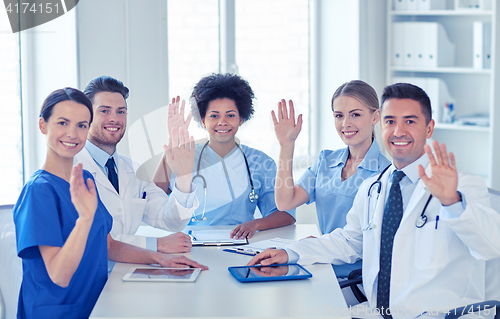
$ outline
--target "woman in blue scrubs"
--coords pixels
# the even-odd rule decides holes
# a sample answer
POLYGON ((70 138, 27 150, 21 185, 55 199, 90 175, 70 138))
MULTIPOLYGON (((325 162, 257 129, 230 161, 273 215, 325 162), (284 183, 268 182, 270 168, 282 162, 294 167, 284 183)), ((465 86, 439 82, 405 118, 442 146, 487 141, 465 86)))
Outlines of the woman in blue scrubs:
POLYGON ((73 157, 84 147, 89 127, 93 116, 91 103, 82 92, 71 88, 64 88, 51 93, 44 102, 40 113, 39 126, 41 132, 46 136, 47 146, 46 161, 42 168, 34 173, 24 187, 14 209, 14 218, 16 229, 18 256, 23 260, 23 278, 19 297, 18 318, 88 318, 107 279, 107 237, 112 225, 112 218, 98 197, 92 175, 83 169, 81 164, 73 168, 73 157))
MULTIPOLYGON (((237 143, 235 139, 239 126, 251 118, 253 111, 253 92, 247 81, 236 75, 228 74, 213 74, 201 79, 194 88, 191 98, 193 102, 192 111, 194 119, 208 131, 209 142, 196 145, 196 150, 193 180, 197 187, 197 194, 200 204, 190 225, 238 225, 231 231, 231 236, 237 238, 252 237, 256 231, 289 225, 295 222, 295 210, 279 211, 276 206, 274 195, 274 184, 276 173, 276 165, 273 159, 260 151, 237 143), (263 218, 254 219, 254 214, 257 206, 263 218)), ((175 113, 180 119, 172 118, 169 111, 169 123, 184 122, 183 115, 175 113)), ((170 185, 175 184, 175 176, 171 176, 170 185)), ((177 98, 172 104, 179 104, 177 98)))
MULTIPOLYGON (((309 204, 315 202, 321 234, 329 234, 333 229, 346 226, 346 216, 351 207, 359 187, 365 179, 379 173, 391 163, 383 155, 374 137, 374 126, 379 122, 380 116, 379 104, 376 92, 370 85, 362 81, 354 80, 341 85, 333 95, 331 104, 336 131, 347 147, 339 150, 323 150, 313 165, 307 169, 298 182, 294 186, 292 171, 293 152, 296 139, 301 129, 302 115, 298 115, 296 123, 293 102, 289 100, 289 110, 287 110, 286 101, 282 100, 278 105, 277 115, 273 110, 272 115, 276 135, 280 145, 280 157, 277 178, 276 199, 278 208, 284 210, 295 208, 305 203, 309 204)), ((349 268, 362 268, 360 263, 349 268)), ((336 270, 338 277, 341 272, 336 270)))

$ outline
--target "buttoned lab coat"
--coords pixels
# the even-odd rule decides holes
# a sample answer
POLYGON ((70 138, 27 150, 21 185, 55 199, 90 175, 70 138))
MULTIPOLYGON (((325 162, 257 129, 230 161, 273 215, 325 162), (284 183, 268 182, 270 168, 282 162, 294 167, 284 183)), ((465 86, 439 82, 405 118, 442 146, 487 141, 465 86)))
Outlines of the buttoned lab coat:
POLYGON ((146 237, 134 235, 142 221, 152 226, 170 231, 180 231, 186 227, 194 210, 199 206, 198 202, 195 198, 192 208, 184 208, 173 196, 169 196, 152 182, 143 181, 137 178, 132 159, 120 154, 117 162, 119 186, 120 193, 118 194, 106 176, 85 147, 74 157, 77 161, 83 164, 83 168, 89 171, 94 177, 101 200, 113 218, 113 225, 110 234, 116 240, 144 248, 146 248, 146 237), (146 191, 146 199, 141 198, 146 191))
MULTIPOLYGON (((390 307, 394 318, 416 317, 422 311, 444 313, 456 307, 485 300, 485 261, 500 257, 500 215, 490 207, 488 190, 482 178, 470 175, 460 174, 458 187, 466 207, 460 216, 451 216, 436 198, 432 199, 426 210, 427 222, 422 228, 417 228, 416 223, 430 194, 420 179, 417 183, 416 188, 409 201, 394 239, 390 293, 390 307), (439 222, 435 221, 439 214, 439 222)), ((355 198, 353 206, 347 216, 347 225, 321 237, 319 240, 305 239, 289 247, 299 255, 299 263, 304 264, 318 262, 338 264, 344 262, 350 263, 362 257, 363 261, 363 283, 369 304, 372 308, 376 307, 377 301, 376 293, 379 268, 380 243, 382 219, 387 193, 388 178, 393 167, 381 177, 382 187, 379 200, 370 211, 371 229, 363 230, 368 224, 368 189, 379 175, 367 179, 361 186, 355 198)), ((374 192, 372 202, 376 202, 376 190, 374 192)), ((426 170, 429 177, 431 171, 429 165, 426 170)))

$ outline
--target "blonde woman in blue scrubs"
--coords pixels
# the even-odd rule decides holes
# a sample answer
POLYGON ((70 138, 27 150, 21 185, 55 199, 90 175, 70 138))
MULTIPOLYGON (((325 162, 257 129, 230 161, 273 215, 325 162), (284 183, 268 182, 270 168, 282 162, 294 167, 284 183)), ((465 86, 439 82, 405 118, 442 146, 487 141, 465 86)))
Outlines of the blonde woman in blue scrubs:
MULTIPOLYGON (((365 179, 379 173, 391 164, 383 155, 374 137, 374 127, 380 120, 379 102, 375 90, 368 84, 359 80, 355 80, 342 84, 333 95, 331 104, 336 131, 347 147, 339 150, 323 150, 313 165, 309 167, 295 185, 293 180, 292 169, 293 156, 295 141, 301 129, 302 121, 302 114, 295 120, 293 102, 289 100, 289 111, 285 100, 279 101, 277 114, 272 110, 272 116, 276 135, 280 145, 280 151, 275 192, 277 206, 279 210, 286 210, 293 209, 305 203, 310 204, 316 201, 316 206, 319 224, 322 234, 327 234, 335 229, 344 227, 346 223, 346 216, 351 207, 358 188, 365 179)), ((343 271, 334 266, 337 276, 348 275, 343 271)), ((362 268, 359 260, 353 267, 341 267, 347 269, 362 268)))

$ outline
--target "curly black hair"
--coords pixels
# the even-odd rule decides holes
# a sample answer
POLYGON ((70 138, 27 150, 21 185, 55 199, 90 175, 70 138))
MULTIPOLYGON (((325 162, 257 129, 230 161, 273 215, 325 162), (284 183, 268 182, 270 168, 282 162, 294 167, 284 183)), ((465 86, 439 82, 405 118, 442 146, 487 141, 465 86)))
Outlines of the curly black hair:
POLYGON ((191 103, 193 118, 200 124, 205 117, 209 104, 212 100, 227 98, 234 101, 238 110, 240 118, 245 122, 251 118, 254 112, 253 104, 254 94, 248 82, 237 75, 228 73, 224 74, 219 74, 213 73, 212 75, 202 78, 195 86, 191 95, 191 103))

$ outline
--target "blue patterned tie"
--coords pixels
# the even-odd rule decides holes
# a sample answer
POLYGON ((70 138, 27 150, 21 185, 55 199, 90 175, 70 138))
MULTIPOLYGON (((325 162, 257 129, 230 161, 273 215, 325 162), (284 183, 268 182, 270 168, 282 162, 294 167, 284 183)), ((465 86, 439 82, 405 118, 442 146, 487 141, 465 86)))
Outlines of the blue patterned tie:
POLYGON ((392 183, 384 211, 382 223, 380 251, 380 268, 378 276, 377 301, 377 307, 385 319, 393 318, 388 311, 389 305, 391 268, 393 244, 395 234, 400 224, 402 218, 403 206, 401 191, 399 183, 405 175, 403 171, 395 171, 392 176, 392 183))
POLYGON ((118 178, 117 174, 115 170, 115 163, 113 158, 111 157, 107 160, 106 166, 108 170, 108 178, 111 183, 115 189, 117 193, 119 193, 118 178))

